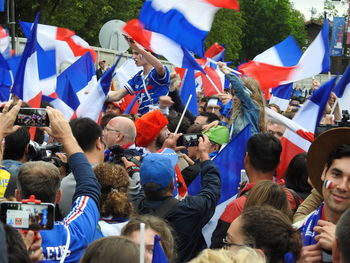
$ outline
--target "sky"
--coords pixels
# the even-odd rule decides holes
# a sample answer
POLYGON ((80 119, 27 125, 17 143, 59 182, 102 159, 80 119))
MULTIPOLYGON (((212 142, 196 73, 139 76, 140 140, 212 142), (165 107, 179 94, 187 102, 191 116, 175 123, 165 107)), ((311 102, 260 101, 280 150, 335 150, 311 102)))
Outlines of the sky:
MULTIPOLYGON (((317 13, 316 17, 317 17, 324 12, 323 5, 324 7, 324 1, 322 0, 290 0, 291 3, 293 3, 295 8, 303 13, 307 21, 308 20, 309 20, 311 16, 311 7, 315 7, 317 11, 317 13)), ((347 7, 342 5, 337 2, 333 2, 337 9, 338 10, 338 14, 341 15, 346 11, 347 7)))

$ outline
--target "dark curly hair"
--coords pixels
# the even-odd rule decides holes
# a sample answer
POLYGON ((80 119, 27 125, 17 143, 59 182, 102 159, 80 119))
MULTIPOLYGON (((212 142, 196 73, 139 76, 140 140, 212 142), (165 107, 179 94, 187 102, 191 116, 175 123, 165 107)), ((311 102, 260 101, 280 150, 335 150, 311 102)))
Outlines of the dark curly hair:
POLYGON ((278 262, 283 262, 284 255, 290 251, 293 255, 296 262, 300 257, 302 243, 300 233, 294 228, 290 219, 287 215, 276 209, 270 206, 264 205, 266 206, 253 206, 244 210, 241 216, 242 228, 242 232, 246 238, 246 243, 253 247, 263 250, 268 260, 267 262, 273 263, 278 262))
POLYGON ((107 217, 111 216, 116 217, 129 217, 134 213, 133 204, 129 201, 127 193, 129 184, 129 177, 127 172, 124 167, 115 164, 109 163, 103 163, 96 166, 94 170, 97 178, 101 186, 100 212, 102 217, 107 217))

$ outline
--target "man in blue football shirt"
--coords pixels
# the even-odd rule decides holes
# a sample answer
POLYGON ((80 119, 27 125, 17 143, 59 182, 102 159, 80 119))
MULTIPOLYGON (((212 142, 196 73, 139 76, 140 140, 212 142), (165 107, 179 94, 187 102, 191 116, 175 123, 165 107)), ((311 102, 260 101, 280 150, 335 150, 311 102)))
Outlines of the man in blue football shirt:
POLYGON ((153 109, 158 107, 159 101, 159 97, 167 95, 169 91, 170 80, 170 76, 168 68, 162 64, 159 60, 148 51, 144 49, 139 45, 135 43, 132 39, 128 39, 128 42, 132 51, 132 58, 138 67, 143 67, 143 70, 139 71, 134 77, 130 79, 124 87, 116 91, 110 91, 108 98, 109 101, 118 101, 128 94, 135 95, 138 97, 139 108, 138 113, 142 114, 142 115, 153 109))

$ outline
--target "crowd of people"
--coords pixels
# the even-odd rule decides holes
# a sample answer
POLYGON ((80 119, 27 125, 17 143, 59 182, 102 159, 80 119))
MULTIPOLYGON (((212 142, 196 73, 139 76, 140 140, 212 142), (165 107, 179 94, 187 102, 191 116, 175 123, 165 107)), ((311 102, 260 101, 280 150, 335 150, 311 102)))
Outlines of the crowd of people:
MULTIPOLYGON (((254 262, 285 263, 300 262, 350 262, 349 244, 350 218, 350 128, 338 128, 329 130, 316 137, 308 152, 296 155, 281 178, 275 175, 281 159, 282 146, 281 141, 286 126, 266 117, 265 106, 282 113, 277 105, 267 103, 256 79, 237 76, 230 72, 224 63, 218 61, 218 66, 230 83, 230 88, 223 93, 209 97, 197 96, 199 115, 195 116, 185 108, 179 96, 178 76, 161 63, 153 54, 128 39, 135 65, 144 68, 117 91, 111 91, 106 99, 104 115, 99 123, 86 117, 67 121, 61 112, 49 106, 45 107, 51 127, 37 128, 34 140, 28 128, 13 125, 23 102, 19 100, 7 102, 0 115, 0 138, 2 142, 1 197, 10 201, 22 202, 32 196, 44 203, 53 203, 56 207, 54 228, 49 230, 16 231, 6 220, 6 213, 1 212, 0 239, 0 262, 80 262, 85 263, 140 262, 140 253, 146 263, 157 262, 159 247, 168 262, 254 262), (208 243, 204 236, 205 227, 213 217, 223 189, 228 186, 222 183, 219 169, 212 161, 228 143, 249 125, 251 132, 243 162, 247 180, 241 182, 237 196, 229 202, 215 224, 208 243), (49 159, 32 161, 29 148, 32 143, 47 144, 57 142, 63 144, 63 151, 53 154, 62 161, 54 164, 49 159), (139 103, 138 115, 124 114, 119 102, 127 94, 136 95, 139 103), (191 196, 187 190, 197 178, 202 188, 197 194, 191 196)), ((339 118, 333 109, 333 93, 324 116, 324 123, 333 122, 339 118)), ((290 117, 298 110, 301 101, 294 94, 289 107, 283 114, 290 117)), ((101 60, 99 74, 103 75, 104 61, 101 60)))

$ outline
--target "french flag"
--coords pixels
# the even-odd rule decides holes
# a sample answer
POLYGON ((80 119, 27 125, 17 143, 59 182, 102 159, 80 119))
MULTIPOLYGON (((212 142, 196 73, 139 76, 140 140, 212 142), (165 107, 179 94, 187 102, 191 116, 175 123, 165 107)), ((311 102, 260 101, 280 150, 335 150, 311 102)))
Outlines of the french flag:
POLYGON ((297 60, 301 53, 296 50, 300 50, 296 43, 292 44, 294 41, 288 38, 278 45, 273 47, 259 55, 252 61, 240 65, 238 69, 245 75, 251 76, 258 80, 265 94, 268 94, 268 90, 277 86, 293 82, 314 76, 320 73, 329 71, 330 67, 329 45, 329 41, 328 37, 329 33, 329 21, 325 19, 325 23, 321 31, 300 58, 297 60), (279 56, 273 56, 276 52, 279 56))
MULTIPOLYGON (((95 74, 94 63, 90 53, 87 52, 76 61, 69 67, 64 71, 57 77, 57 83, 56 88, 53 88, 45 98, 47 100, 56 108, 60 110, 65 116, 68 120, 75 117, 75 112, 81 104, 85 102, 91 92, 96 88, 97 84, 97 79, 95 74)), ((90 105, 92 109, 91 105, 95 105, 94 103, 90 105)))
POLYGON ((350 83, 350 66, 348 66, 342 77, 339 81, 334 89, 334 92, 338 98, 338 102, 342 110, 348 110, 350 113, 350 83))
POLYGON ((196 98, 196 91, 195 74, 194 70, 188 69, 187 70, 183 69, 179 70, 186 70, 185 71, 183 77, 180 90, 180 96, 183 103, 186 104, 187 101, 192 94, 191 100, 188 105, 188 109, 193 115, 197 116, 198 114, 198 106, 196 98))
POLYGON ((204 72, 207 74, 200 73, 200 75, 202 82, 202 88, 205 96, 212 96, 214 95, 223 93, 226 81, 225 76, 217 66, 216 64, 208 62, 204 67, 204 72))
POLYGON ((143 26, 138 19, 133 19, 126 24, 123 29, 130 37, 145 48, 157 54, 163 55, 166 59, 177 67, 183 68, 187 68, 195 70, 202 70, 201 66, 195 60, 188 50, 182 47, 172 40, 165 36, 165 35, 149 31, 144 29, 143 26))
POLYGON ((39 61, 37 49, 37 40, 36 38, 37 34, 38 16, 36 16, 31 32, 29 36, 24 50, 21 59, 15 79, 12 89, 12 93, 14 94, 24 101, 28 102, 31 107, 36 108, 40 107, 41 100, 42 94, 42 90, 40 86, 40 76, 39 71, 43 68, 39 68, 39 61))
MULTIPOLYGON (((68 29, 54 26, 39 24, 37 31, 37 41, 43 50, 49 50, 56 49, 56 58, 57 68, 59 69, 62 62, 73 63, 80 57, 89 51, 94 61, 96 60, 96 52, 90 47, 88 43, 78 36, 72 31, 68 29)), ((30 35, 32 23, 24 22, 20 22, 23 31, 26 37, 30 35)))
MULTIPOLYGON (((90 90, 83 102, 79 105, 76 111, 76 117, 88 117, 93 120, 97 122, 99 118, 103 105, 110 89, 111 84, 113 77, 114 71, 120 60, 121 56, 120 56, 114 65, 107 70, 102 76, 99 80, 96 87, 90 90)), ((91 55, 88 52, 87 55, 91 55)))
POLYGON ((0 53, 6 58, 11 56, 10 41, 9 35, 7 30, 4 28, 0 26, 0 53))
POLYGON ((10 88, 13 84, 13 75, 11 70, 7 62, 1 53, 0 54, 0 102, 5 102, 9 100, 10 98, 10 88))
POLYGON ((154 32, 161 33, 189 50, 194 52, 202 58, 204 55, 204 42, 210 30, 216 12, 221 8, 226 8, 235 10, 239 10, 239 4, 237 0, 175 0, 171 1, 157 0, 146 0, 142 8, 140 14, 140 20, 145 26, 145 28, 154 32))
POLYGON ((317 89, 297 113, 293 119, 294 122, 300 125, 305 129, 302 130, 292 131, 289 129, 286 130, 281 140, 282 148, 281 158, 281 162, 277 170, 277 175, 278 179, 282 178, 290 162, 294 156, 300 153, 308 151, 311 144, 312 138, 312 133, 314 134, 316 130, 318 124, 319 124, 331 92, 336 82, 336 78, 335 77, 317 89), (305 135, 302 137, 299 135, 305 135), (304 139, 308 137, 308 140, 304 139))
POLYGON ((292 93, 293 89, 293 83, 288 83, 290 84, 285 84, 272 89, 271 94, 272 94, 269 102, 270 104, 272 103, 278 105, 282 111, 283 111, 287 110, 292 93))
POLYGON ((224 61, 225 55, 225 48, 224 46, 217 43, 213 43, 206 51, 205 54, 204 54, 206 58, 210 58, 215 61, 224 61))

